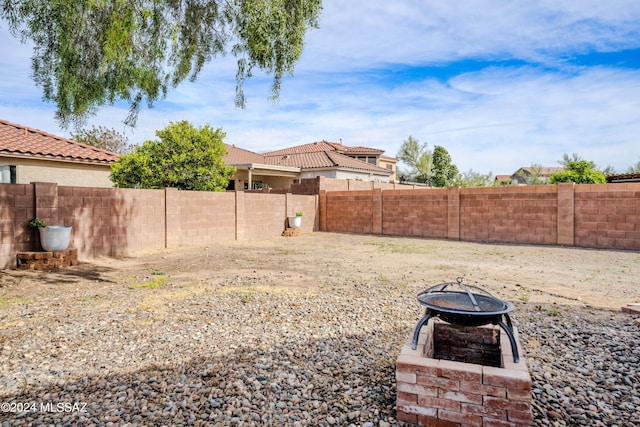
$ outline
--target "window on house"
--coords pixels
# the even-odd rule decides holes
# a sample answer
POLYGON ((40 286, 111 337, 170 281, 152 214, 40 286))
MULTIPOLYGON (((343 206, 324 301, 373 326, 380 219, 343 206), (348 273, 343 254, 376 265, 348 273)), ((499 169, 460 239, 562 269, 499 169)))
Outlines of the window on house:
POLYGON ((16 183, 16 166, 12 165, 0 165, 0 183, 16 183))
POLYGON ((376 165, 376 157, 368 157, 367 160, 367 162, 371 164, 376 165))
POLYGON ((388 170, 393 170, 393 165, 391 164, 387 164, 386 167, 388 170))

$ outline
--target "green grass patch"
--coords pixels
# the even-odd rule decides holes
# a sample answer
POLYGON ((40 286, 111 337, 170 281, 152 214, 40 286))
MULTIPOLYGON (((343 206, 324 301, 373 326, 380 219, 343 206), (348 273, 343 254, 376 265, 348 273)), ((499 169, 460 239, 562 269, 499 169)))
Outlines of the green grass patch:
POLYGON ((25 299, 20 295, 15 295, 14 297, 0 298, 0 308, 6 307, 10 305, 11 304, 23 304, 27 305, 32 303, 32 301, 27 299, 25 299))
POLYGON ((153 289, 158 288, 165 284, 169 279, 166 277, 157 277, 155 278, 149 282, 141 283, 135 283, 130 285, 129 288, 134 289, 148 288, 153 289))

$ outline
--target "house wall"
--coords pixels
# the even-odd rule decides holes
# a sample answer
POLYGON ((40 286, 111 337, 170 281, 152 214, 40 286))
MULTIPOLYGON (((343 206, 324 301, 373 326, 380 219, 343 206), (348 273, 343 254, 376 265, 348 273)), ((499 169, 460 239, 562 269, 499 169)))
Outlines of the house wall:
POLYGON ((51 183, 34 183, 30 184, 0 184, 0 268, 15 268, 17 251, 34 251, 40 248, 36 231, 28 228, 28 222, 37 216, 50 225, 73 225, 71 247, 78 249, 78 258, 82 260, 104 255, 109 256, 124 255, 144 250, 213 244, 225 241, 266 238, 280 236, 284 229, 287 215, 294 215, 296 211, 304 211, 302 232, 317 231, 317 196, 310 195, 231 192, 212 192, 180 191, 172 188, 153 190, 63 186, 51 183))
POLYGON ((476 188, 438 188, 406 190, 377 189, 343 191, 330 189, 329 185, 321 186, 319 197, 319 231, 441 238, 480 242, 559 245, 613 249, 640 250, 640 183, 584 185, 568 184, 553 185, 476 188))
MULTIPOLYGON (((256 183, 260 182, 268 188, 277 189, 289 189, 294 180, 298 176, 287 176, 269 175, 257 173, 252 173, 252 186, 256 183)), ((243 190, 246 182, 248 185, 248 172, 245 170, 238 170, 234 175, 232 179, 235 181, 235 190, 243 190)))
POLYGON ((301 179, 314 179, 319 177, 342 180, 350 180, 366 182, 372 181, 383 182, 388 182, 390 177, 379 175, 381 176, 371 175, 367 172, 360 173, 356 172, 337 170, 328 170, 326 171, 322 171, 304 172, 300 174, 301 179))
POLYGON ((90 164, 81 164, 69 162, 59 162, 48 160, 39 160, 3 157, 0 160, 0 164, 16 165, 16 183, 25 184, 32 182, 54 182, 60 185, 71 185, 97 187, 113 187, 113 182, 109 179, 111 171, 110 165, 90 164))

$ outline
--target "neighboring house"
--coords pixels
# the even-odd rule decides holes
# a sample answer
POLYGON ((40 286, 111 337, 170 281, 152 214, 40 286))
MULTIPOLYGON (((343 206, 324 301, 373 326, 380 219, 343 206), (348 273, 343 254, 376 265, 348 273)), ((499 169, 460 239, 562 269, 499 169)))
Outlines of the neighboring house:
POLYGON ((310 143, 265 153, 264 156, 277 164, 295 164, 302 168, 301 178, 314 178, 318 176, 346 179, 358 179, 366 181, 375 181, 386 182, 395 181, 395 176, 397 159, 383 155, 384 150, 360 146, 347 146, 342 144, 342 139, 339 143, 324 141, 310 143))
POLYGON ((321 176, 329 178, 385 182, 394 181, 397 159, 381 155, 383 150, 365 147, 351 147, 336 143, 320 141, 261 154, 227 145, 227 154, 224 158, 226 164, 237 167, 237 171, 228 189, 288 188, 303 179, 321 176))
POLYGON ((236 172, 229 182, 228 190, 258 189, 267 188, 289 188, 293 182, 298 182, 300 175, 300 167, 279 166, 268 164, 263 155, 243 149, 231 145, 225 144, 228 153, 223 157, 225 164, 236 167, 236 172))
POLYGON ((552 174, 565 171, 565 167, 543 167, 532 166, 528 167, 522 167, 510 176, 511 183, 515 185, 524 184, 524 185, 541 184, 548 184, 550 177, 552 174))
POLYGON ((113 183, 110 179, 110 164, 119 158, 118 154, 47 133, 42 131, 6 121, 0 119, 0 183, 12 183, 51 182, 66 186, 113 187, 113 183))
POLYGON ((494 181, 494 186, 505 186, 510 185, 512 184, 512 180, 511 175, 496 175, 494 181))
POLYGON ((610 175, 606 177, 607 183, 617 183, 636 182, 640 182, 640 173, 626 173, 624 174, 620 174, 610 175))

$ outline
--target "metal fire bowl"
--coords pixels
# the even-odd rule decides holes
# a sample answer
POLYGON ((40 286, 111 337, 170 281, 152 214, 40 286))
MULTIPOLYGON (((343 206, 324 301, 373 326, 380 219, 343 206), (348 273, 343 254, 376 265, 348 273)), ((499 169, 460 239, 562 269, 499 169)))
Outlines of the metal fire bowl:
POLYGON ((418 301, 427 308, 431 316, 436 316, 447 322, 464 326, 480 326, 496 322, 501 319, 502 315, 513 311, 515 307, 512 303, 506 301, 502 301, 489 295, 473 294, 478 306, 474 306, 468 294, 464 292, 445 292, 426 293, 418 295, 418 301))

